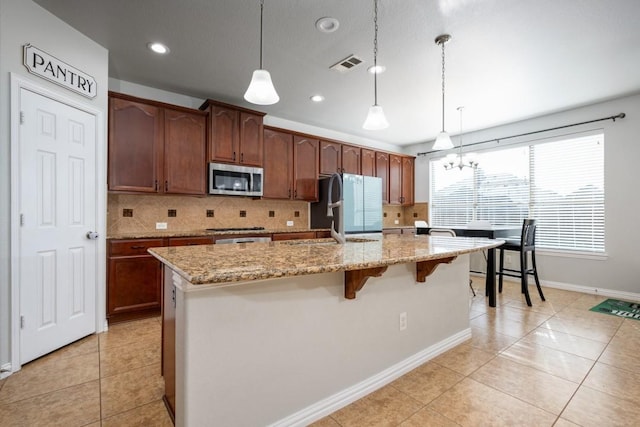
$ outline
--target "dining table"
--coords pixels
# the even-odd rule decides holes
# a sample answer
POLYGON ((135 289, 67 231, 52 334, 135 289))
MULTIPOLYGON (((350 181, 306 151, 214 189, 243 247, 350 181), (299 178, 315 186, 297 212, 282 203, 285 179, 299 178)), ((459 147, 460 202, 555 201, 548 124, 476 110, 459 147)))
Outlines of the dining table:
MULTIPOLYGON (((445 229, 454 231, 456 236, 465 237, 480 237, 492 239, 497 239, 511 237, 518 238, 521 233, 521 226, 515 226, 503 225, 481 226, 437 226, 434 225, 426 227, 416 227, 416 234, 429 234, 430 229, 445 229)), ((487 249, 487 261, 485 285, 485 296, 489 298, 489 307, 496 307, 496 275, 495 248, 487 249)))

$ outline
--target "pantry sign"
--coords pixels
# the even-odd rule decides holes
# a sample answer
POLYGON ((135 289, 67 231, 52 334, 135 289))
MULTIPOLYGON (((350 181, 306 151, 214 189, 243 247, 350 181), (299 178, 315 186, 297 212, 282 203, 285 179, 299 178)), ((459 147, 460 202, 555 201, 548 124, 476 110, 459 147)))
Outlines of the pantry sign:
POLYGON ((82 95, 89 98, 94 98, 97 94, 97 85, 94 78, 30 44, 24 45, 24 64, 30 73, 34 74, 82 95))

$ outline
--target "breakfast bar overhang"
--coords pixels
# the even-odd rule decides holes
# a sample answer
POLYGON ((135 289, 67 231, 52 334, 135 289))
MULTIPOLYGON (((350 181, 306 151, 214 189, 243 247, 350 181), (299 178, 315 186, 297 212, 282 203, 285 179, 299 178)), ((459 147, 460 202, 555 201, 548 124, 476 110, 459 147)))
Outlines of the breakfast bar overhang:
POLYGON ((475 238, 388 235, 373 239, 356 239, 340 245, 327 240, 159 248, 148 250, 165 264, 163 324, 163 372, 168 385, 165 400, 175 411, 175 425, 180 426, 220 425, 246 426, 267 425, 306 425, 371 392, 430 359, 469 338, 469 253, 499 246, 503 241, 475 238))

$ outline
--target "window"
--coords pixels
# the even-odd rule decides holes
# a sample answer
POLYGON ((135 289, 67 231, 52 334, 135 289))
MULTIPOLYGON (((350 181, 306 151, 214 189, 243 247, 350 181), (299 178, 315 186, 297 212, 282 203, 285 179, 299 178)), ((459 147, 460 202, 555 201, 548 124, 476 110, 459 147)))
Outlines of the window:
POLYGON ((487 220, 496 225, 521 225, 524 218, 537 218, 536 245, 541 248, 567 251, 604 252, 604 139, 602 134, 490 151, 475 155, 479 165, 477 169, 468 168, 444 170, 442 159, 431 159, 430 164, 430 218, 433 225, 450 226, 464 225, 473 220, 487 220))

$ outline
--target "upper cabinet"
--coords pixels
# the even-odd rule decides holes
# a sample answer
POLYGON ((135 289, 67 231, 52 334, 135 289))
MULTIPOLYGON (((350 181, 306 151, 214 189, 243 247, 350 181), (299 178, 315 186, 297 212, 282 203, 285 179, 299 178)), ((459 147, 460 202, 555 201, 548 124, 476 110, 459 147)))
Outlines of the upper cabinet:
POLYGON ((342 172, 353 174, 361 174, 361 148, 356 146, 347 145, 342 145, 342 172))
POLYGON ((342 173, 342 145, 343 144, 321 140, 320 143, 320 174, 325 175, 330 175, 334 173, 342 173))
POLYGON ((214 101, 209 99, 199 109, 209 111, 210 122, 209 127, 208 161, 239 164, 250 166, 263 166, 263 113, 214 101))
POLYGON ((109 92, 108 189, 112 191, 152 193, 168 193, 204 195, 206 190, 206 113, 199 111, 146 100, 116 93, 109 92))
POLYGON ((389 155, 389 203, 401 205, 414 205, 414 158, 395 155, 389 155))
POLYGON ((382 152, 376 152, 376 160, 375 164, 376 170, 375 176, 382 178, 382 199, 383 203, 389 203, 389 154, 382 152))
POLYGON ((361 151, 361 163, 360 174, 367 176, 376 176, 376 152, 373 150, 362 148, 361 151))
POLYGON ((293 136, 291 133, 274 129, 264 128, 264 156, 263 197, 273 199, 291 199, 293 195, 293 171, 294 167, 293 156, 293 136))
POLYGON ((319 140, 305 135, 293 134, 293 153, 294 157, 293 180, 293 200, 318 201, 318 188, 319 140))

